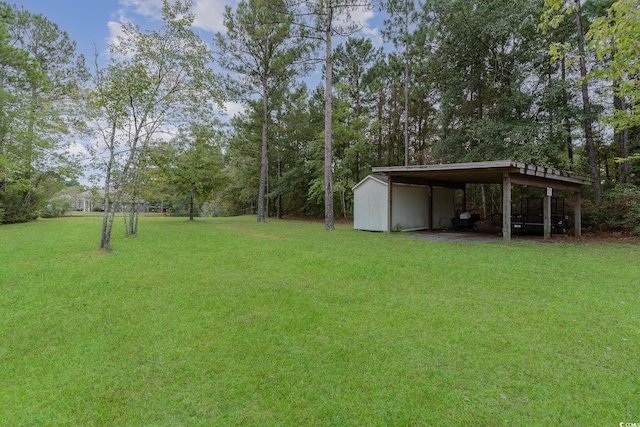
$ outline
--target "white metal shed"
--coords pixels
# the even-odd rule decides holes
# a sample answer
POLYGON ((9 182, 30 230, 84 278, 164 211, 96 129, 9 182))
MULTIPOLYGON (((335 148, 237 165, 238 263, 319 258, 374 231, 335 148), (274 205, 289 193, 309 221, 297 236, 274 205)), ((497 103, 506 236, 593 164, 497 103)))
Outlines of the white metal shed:
POLYGON ((455 214, 455 206, 454 201, 455 189, 433 187, 433 206, 432 211, 434 220, 430 228, 430 199, 429 186, 398 183, 393 183, 392 204, 389 203, 388 176, 370 175, 353 187, 354 195, 354 228, 360 230, 385 232, 388 228, 389 206, 391 205, 393 222, 392 227, 394 231, 402 231, 426 229, 442 229, 450 226, 450 220, 455 214))

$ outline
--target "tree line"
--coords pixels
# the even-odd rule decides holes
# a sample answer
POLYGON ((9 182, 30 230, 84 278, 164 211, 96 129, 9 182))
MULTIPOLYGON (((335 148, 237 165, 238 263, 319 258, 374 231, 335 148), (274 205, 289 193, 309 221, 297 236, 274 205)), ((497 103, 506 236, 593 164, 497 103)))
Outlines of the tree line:
POLYGON ((438 0, 386 0, 374 3, 357 0, 244 0, 224 12, 225 31, 206 41, 194 32, 191 1, 163 1, 162 25, 150 31, 125 23, 122 36, 110 46, 110 58, 105 66, 96 58, 90 66, 66 34, 47 18, 0 2, 0 223, 34 220, 54 193, 79 173, 77 160, 65 153, 64 144, 74 140, 92 140, 92 155, 106 203, 101 248, 107 249, 117 206, 129 201, 131 209, 126 218, 126 234, 137 235, 136 199, 163 200, 178 205, 181 199, 192 219, 202 203, 214 204, 217 214, 253 213, 261 223, 271 216, 324 216, 327 230, 334 227, 334 217, 350 218, 353 211, 353 187, 376 166, 483 161, 508 159, 577 172, 594 177, 593 199, 596 204, 623 190, 638 193, 640 145, 640 14, 637 0, 438 0), (385 17, 382 31, 383 45, 362 32, 351 15, 363 8, 373 8, 385 17), (224 122, 217 113, 226 100, 243 104, 245 111, 224 122), (322 73, 322 83, 315 83, 311 73, 322 73))

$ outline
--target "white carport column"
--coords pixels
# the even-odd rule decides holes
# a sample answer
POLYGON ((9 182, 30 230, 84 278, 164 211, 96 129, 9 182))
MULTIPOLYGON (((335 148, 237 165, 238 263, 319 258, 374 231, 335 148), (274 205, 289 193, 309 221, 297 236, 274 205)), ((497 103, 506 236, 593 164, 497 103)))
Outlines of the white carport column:
POLYGON ((511 180, 510 176, 508 172, 504 172, 503 177, 503 231, 503 240, 505 244, 509 245, 511 240, 511 180))

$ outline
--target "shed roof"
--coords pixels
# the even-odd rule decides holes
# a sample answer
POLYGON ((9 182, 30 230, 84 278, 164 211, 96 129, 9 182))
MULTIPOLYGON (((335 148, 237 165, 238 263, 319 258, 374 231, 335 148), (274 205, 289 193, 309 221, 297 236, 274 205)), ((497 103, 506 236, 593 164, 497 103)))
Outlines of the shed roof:
POLYGON ((583 185, 591 185, 594 181, 588 177, 570 172, 512 161, 497 161, 409 166, 373 167, 373 173, 380 173, 393 177, 394 181, 413 183, 421 183, 449 187, 458 187, 468 183, 502 183, 506 173, 524 183, 532 185, 549 186, 560 188, 574 188, 583 185))
POLYGON ((354 191, 359 187, 365 182, 369 180, 373 180, 378 182, 383 185, 388 185, 388 176, 384 175, 368 175, 359 182, 354 186, 352 188, 354 191))

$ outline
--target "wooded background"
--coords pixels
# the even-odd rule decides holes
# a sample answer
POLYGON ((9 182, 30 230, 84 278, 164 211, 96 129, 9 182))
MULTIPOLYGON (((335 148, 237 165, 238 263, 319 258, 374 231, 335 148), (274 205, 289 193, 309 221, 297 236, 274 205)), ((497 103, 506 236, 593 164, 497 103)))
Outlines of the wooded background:
MULTIPOLYGON (((32 220, 50 207, 54 196, 78 190, 79 160, 65 153, 64 144, 72 137, 91 140, 94 183, 105 191, 112 208, 143 197, 149 204, 171 207, 173 214, 256 214, 260 222, 271 216, 325 217, 326 229, 333 229, 333 218, 352 218, 354 186, 376 166, 510 160, 567 170, 593 177, 596 183, 588 196, 592 216, 607 216, 601 209, 625 209, 627 230, 635 230, 640 212, 640 61, 640 8, 637 0, 510 0, 392 0, 376 3, 354 0, 244 0, 223 14, 227 31, 203 41, 192 29, 191 2, 164 2, 162 26, 148 31, 129 25, 106 66, 78 54, 67 34, 46 18, 0 1, 0 224, 32 220), (371 7, 384 17, 384 45, 379 46, 353 23, 349 15, 361 7, 371 7), (245 111, 226 121, 217 113, 225 100, 243 103, 245 111), (323 80, 314 82, 311 72, 322 69, 323 80)), ((479 187, 470 192, 471 202, 488 204, 492 187, 479 187)), ((137 234, 137 213, 133 212, 126 230, 137 234)))

